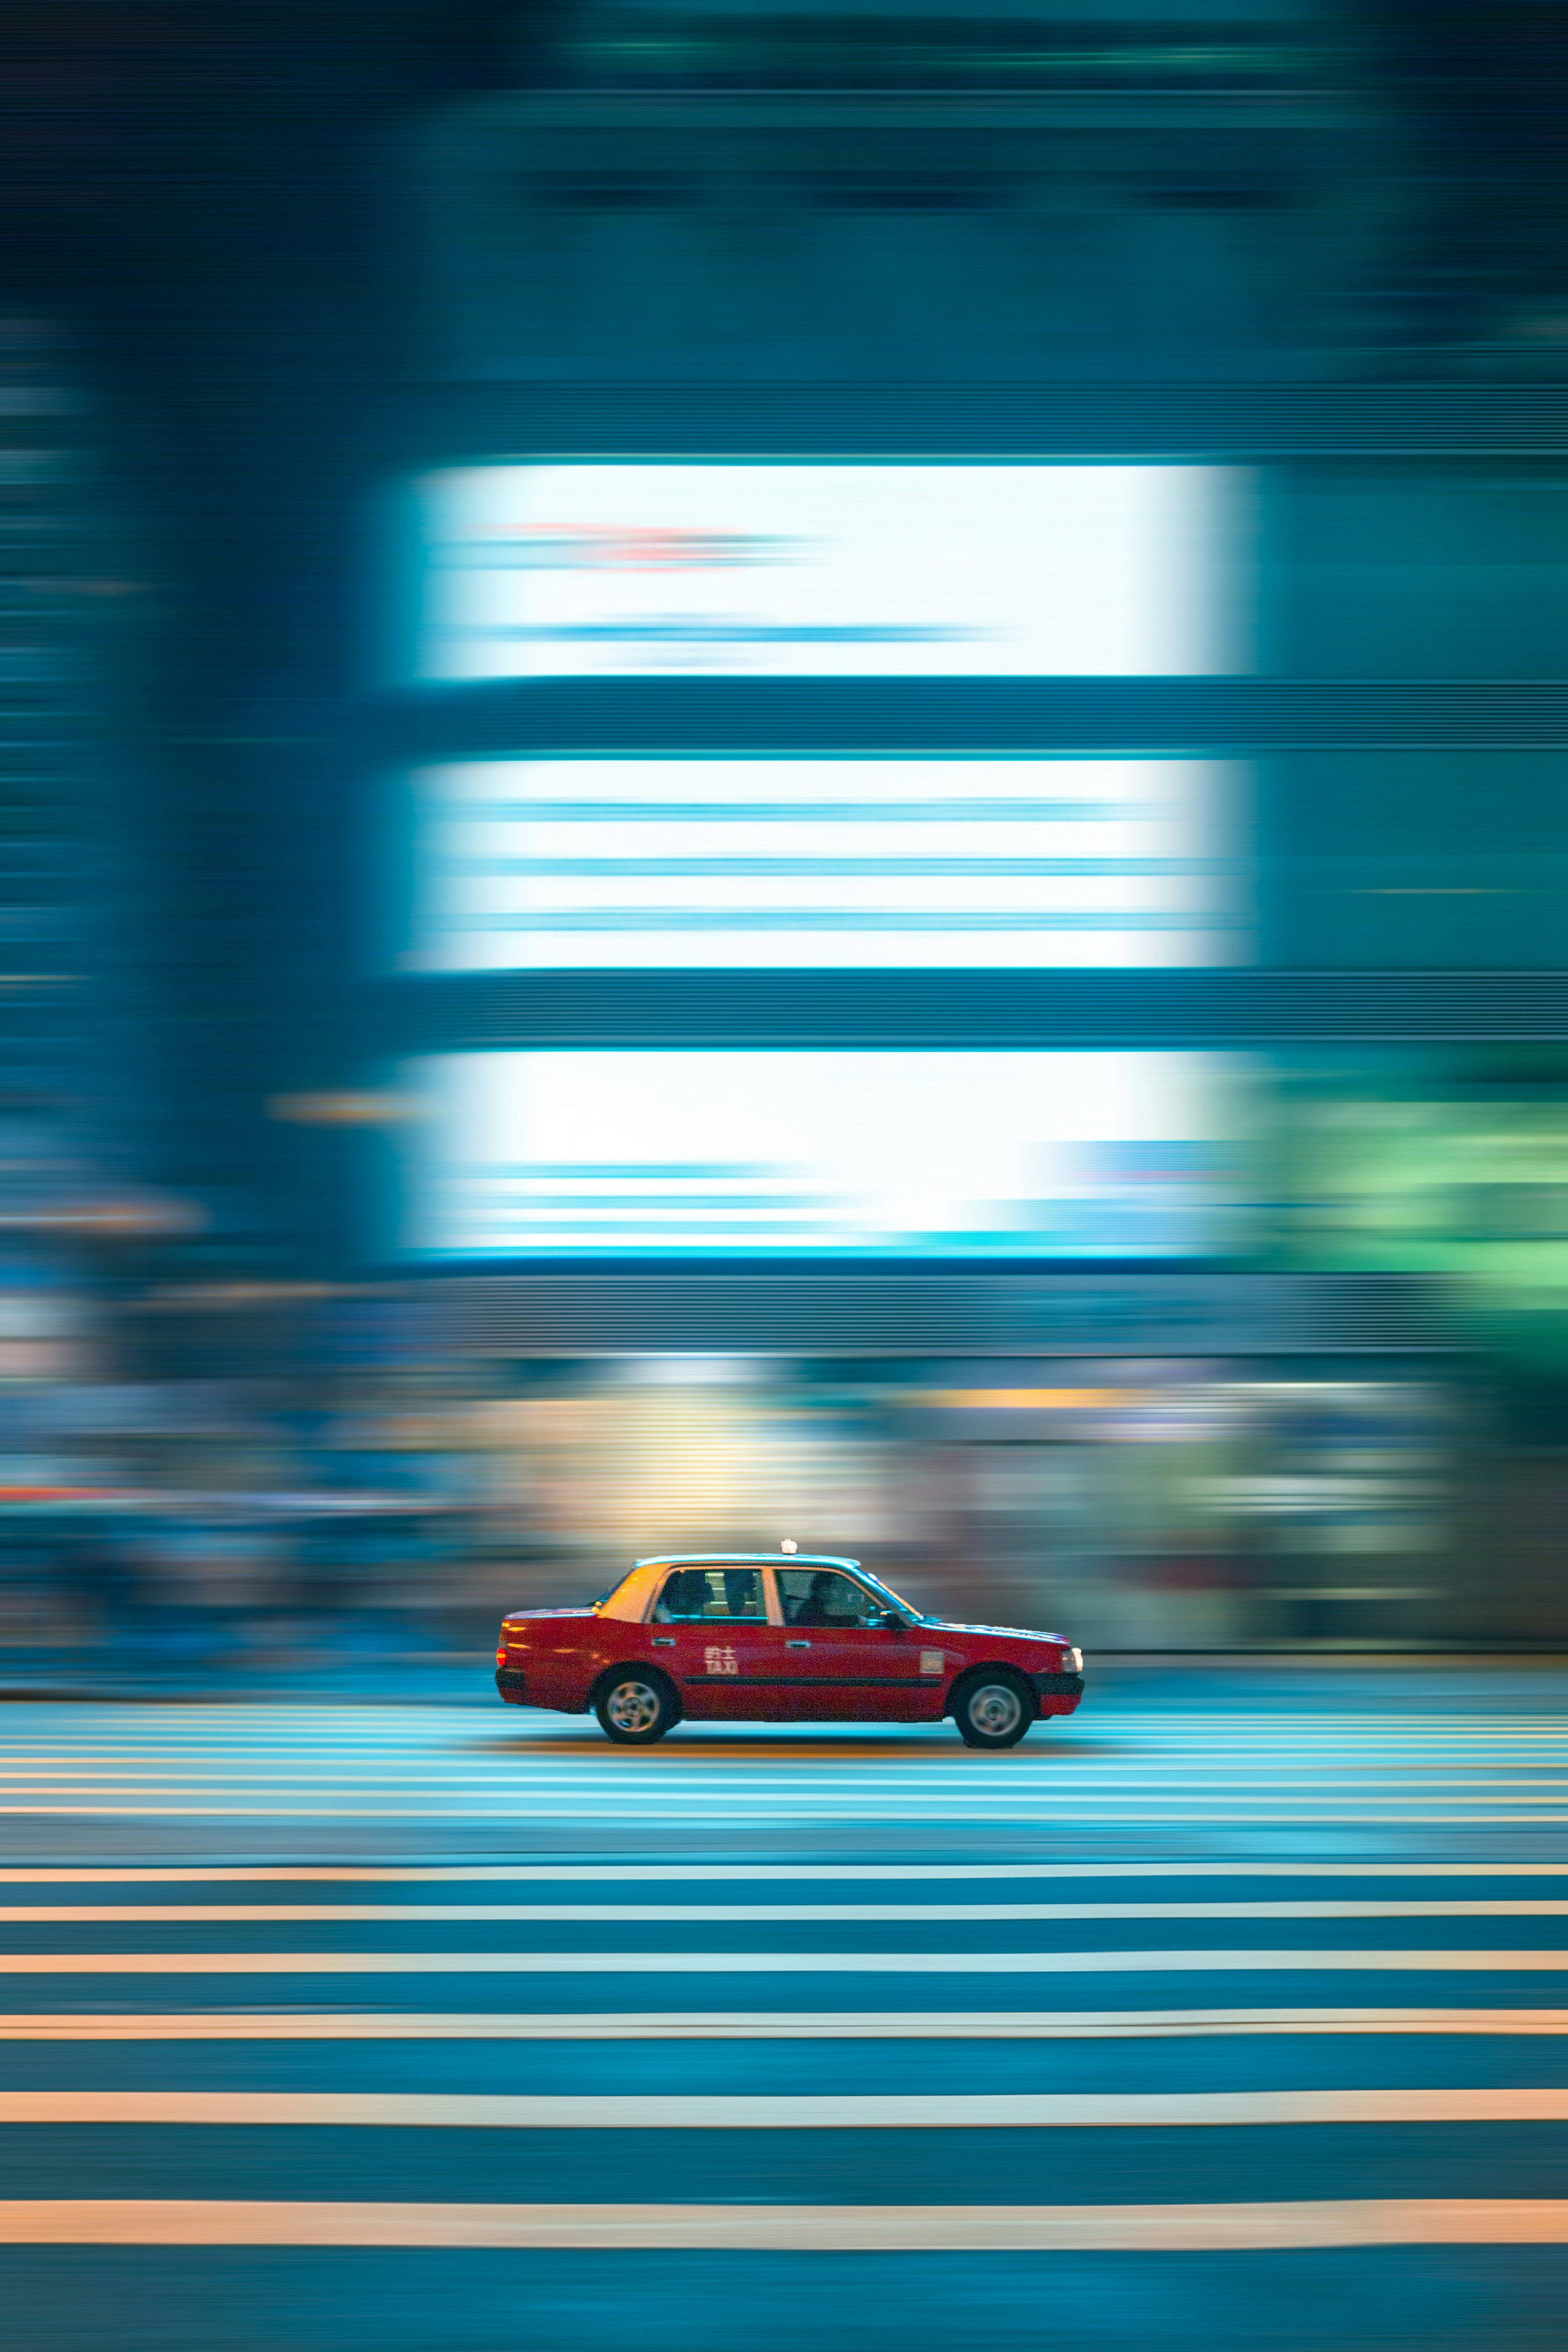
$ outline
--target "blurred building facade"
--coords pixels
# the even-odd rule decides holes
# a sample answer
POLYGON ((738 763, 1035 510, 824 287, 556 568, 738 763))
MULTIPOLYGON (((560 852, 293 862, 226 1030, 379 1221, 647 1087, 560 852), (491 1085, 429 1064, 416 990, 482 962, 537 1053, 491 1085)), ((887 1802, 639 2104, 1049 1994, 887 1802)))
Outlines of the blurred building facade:
POLYGON ((156 940, 152 895, 155 855, 137 750, 139 647, 146 628, 125 503, 90 378, 63 320, 18 304, 0 317, 0 562, 4 581, 5 750, 0 855, 5 873, 4 1048, 0 1050, 0 1393, 18 1405, 20 1439, 37 1402, 40 1428, 78 1381, 114 1377, 116 1288, 129 1253, 183 1221, 184 1208, 159 1187, 164 1101, 155 1061, 156 940))
MULTIPOLYGON (((317 1194, 353 1205, 268 1262, 190 1241, 126 1272, 118 1370, 98 1359, 68 1451, 103 1506, 93 1528, 53 1519, 55 1574, 18 1572, 11 1619, 23 1647, 68 1649, 96 1606, 111 1608, 152 1670, 466 1648, 499 1605, 595 1592, 630 1553, 779 1540, 859 1552, 910 1594, 1123 1648, 1528 1646, 1568 1639, 1557 1530, 1568 1506, 1568 957, 1564 957, 1568 383, 1562 224, 1544 194, 1542 126, 1526 109, 1506 173, 1485 125, 1459 131, 1467 35, 1415 56, 1406 14, 1391 4, 827 7, 619 3, 558 11, 554 47, 521 87, 439 110, 381 151, 409 376, 394 429, 367 435, 362 562, 381 634, 374 709, 331 745, 367 809, 342 930, 370 940, 363 999, 326 1003, 235 1082, 262 1095, 233 1133, 279 1138, 275 1169, 205 1160, 197 1196, 272 1189, 250 1222, 305 1229, 317 1194), (701 662, 443 676, 409 623, 432 561, 408 520, 408 485, 515 468, 1204 467, 1237 495, 1226 649, 1153 675, 703 676, 701 662), (1235 1101, 1224 1160, 1198 1177, 1225 1214, 1184 1250, 860 1256, 404 1251, 392 1197, 418 1191, 420 1070, 480 1055, 708 1053, 1181 1055, 1213 1066, 1235 1101), (846 962, 781 949, 702 966, 684 933, 642 961, 408 947, 386 900, 418 897, 431 856, 421 777, 506 795, 542 766, 863 762, 1172 762, 1229 778, 1220 834, 1199 844, 1214 902, 1163 947, 994 963, 846 962)), ((1100 1170, 1125 1230, 1195 1180, 1170 1161, 1100 1170)), ((311 919, 324 937, 350 831, 340 813, 311 919)))
MULTIPOLYGON (((1476 1573, 1476 1532, 1498 1506, 1521 1367, 1541 1337, 1431 1250, 1355 1241, 1366 1162, 1325 1201, 1310 1138, 1402 1094, 1412 1121, 1473 1123, 1512 1097, 1508 1043, 1561 1034, 1563 713, 1555 509, 1567 493, 1561 403, 1526 387, 1552 373, 1551 336, 1479 299, 1493 261, 1476 239, 1443 273, 1420 159, 1435 109, 1403 67, 1397 24, 1376 11, 1258 4, 1160 10, 752 7, 579 8, 537 86, 453 110, 416 141, 424 333, 441 373, 415 436, 421 463, 1218 464, 1247 488, 1246 625, 1230 661, 1196 677, 847 684, 503 678, 393 698, 392 734, 406 762, 773 753, 1227 757, 1247 779, 1227 848, 1247 904, 1247 936, 1180 971, 476 971, 394 982, 392 1029, 426 1053, 563 1048, 1160 1048, 1241 1055, 1252 1105, 1242 1220, 1220 1261, 1194 1267, 942 1268, 528 1265, 515 1250, 427 1282, 456 1349, 493 1390, 494 1475, 552 1576, 562 1552, 759 1540, 778 1530, 867 1549, 923 1592, 962 1586, 1004 1615, 1068 1615, 1088 1640, 1121 1646, 1561 1639, 1568 1616, 1542 1554, 1551 1446, 1514 1494, 1509 1571, 1476 1573)), ((1517 1187, 1526 1173, 1496 1144, 1490 1182, 1517 1187)), ((1562 1075, 1547 1055, 1533 1092, 1552 1100, 1562 1075)), ((1547 1271, 1537 1251, 1511 1303, 1547 1271)))

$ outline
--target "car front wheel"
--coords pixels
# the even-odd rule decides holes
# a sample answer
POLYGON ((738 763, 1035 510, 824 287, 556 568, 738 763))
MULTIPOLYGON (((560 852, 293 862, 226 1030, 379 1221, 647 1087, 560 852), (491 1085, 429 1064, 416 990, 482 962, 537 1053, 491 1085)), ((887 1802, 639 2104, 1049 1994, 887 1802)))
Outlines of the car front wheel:
POLYGON ((971 1748, 996 1749, 1013 1747, 1025 1736, 1037 1712, 1034 1694, 1023 1678, 1004 1668, 982 1670, 956 1690, 952 1706, 961 1737, 971 1748))
POLYGON ((629 1668, 614 1671, 604 1678, 595 1695, 595 1707, 600 1726, 609 1739, 620 1744, 648 1745, 662 1738, 679 1717, 674 1691, 662 1676, 641 1669, 629 1668))

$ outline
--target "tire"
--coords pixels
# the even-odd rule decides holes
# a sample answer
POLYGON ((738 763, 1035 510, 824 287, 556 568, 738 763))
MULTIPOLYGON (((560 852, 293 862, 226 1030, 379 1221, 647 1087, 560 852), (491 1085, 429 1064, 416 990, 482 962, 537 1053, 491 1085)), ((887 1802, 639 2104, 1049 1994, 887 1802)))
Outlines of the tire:
POLYGON ((673 1687, 658 1670, 635 1665, 613 1669, 602 1677, 594 1696, 594 1708, 605 1735, 616 1744, 648 1746, 662 1738, 679 1718, 679 1706, 673 1687))
POLYGON ((952 1696, 952 1708, 961 1738, 971 1748, 1003 1749, 1015 1746, 1025 1737, 1037 1712, 1035 1694, 1025 1679, 1011 1668, 1002 1667, 977 1669, 959 1685, 952 1696))

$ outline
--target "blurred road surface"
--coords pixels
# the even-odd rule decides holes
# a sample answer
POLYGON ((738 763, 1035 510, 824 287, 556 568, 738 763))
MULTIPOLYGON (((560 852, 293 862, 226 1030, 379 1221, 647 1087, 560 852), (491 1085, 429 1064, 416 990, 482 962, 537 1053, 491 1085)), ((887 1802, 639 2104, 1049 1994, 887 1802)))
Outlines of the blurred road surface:
POLYGON ((6 1709, 0 1920, 0 2299, 27 2352, 565 2352, 589 2342, 916 2352, 976 2338, 994 2347, 1486 2352, 1568 2339, 1568 1800, 1562 1674, 1389 1666, 1312 1670, 1261 1665, 1097 1676, 1083 1712, 1004 1756, 969 1754, 950 1728, 685 1727, 654 1752, 614 1750, 591 1725, 475 1704, 16 1705, 6 1709))

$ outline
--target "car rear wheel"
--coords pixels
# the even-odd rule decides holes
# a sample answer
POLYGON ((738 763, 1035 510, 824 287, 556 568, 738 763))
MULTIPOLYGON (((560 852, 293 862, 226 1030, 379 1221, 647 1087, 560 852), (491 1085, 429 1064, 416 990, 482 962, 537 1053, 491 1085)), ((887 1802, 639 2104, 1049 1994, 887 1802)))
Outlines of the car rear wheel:
POLYGON ((1010 1748, 1023 1738, 1037 1713, 1035 1695, 1023 1677, 1005 1668, 982 1669, 960 1686, 953 1696, 952 1710, 961 1737, 972 1748, 995 1749, 1010 1748))
POLYGON ((619 1744, 650 1745, 664 1736, 679 1718, 679 1709, 675 1692, 662 1675, 648 1670, 635 1667, 614 1670, 604 1677, 595 1696, 595 1711, 606 1738, 619 1744))

